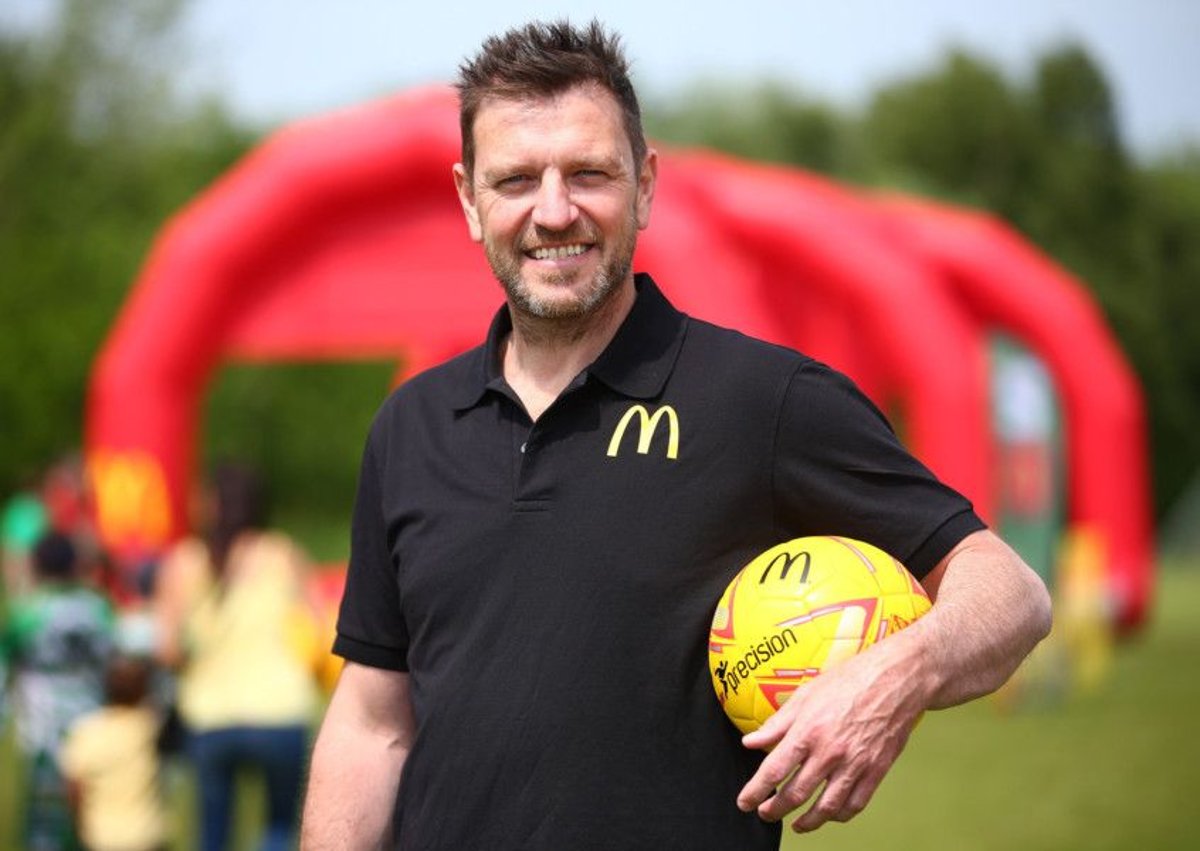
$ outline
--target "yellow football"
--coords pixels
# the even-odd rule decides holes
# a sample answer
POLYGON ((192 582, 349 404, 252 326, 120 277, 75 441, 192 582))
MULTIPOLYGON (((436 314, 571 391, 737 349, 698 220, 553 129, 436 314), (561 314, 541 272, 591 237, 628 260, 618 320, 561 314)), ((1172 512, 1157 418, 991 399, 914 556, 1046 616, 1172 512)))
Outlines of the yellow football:
POLYGON ((768 549, 745 566, 729 584, 715 609, 709 639, 709 666, 716 695, 727 715, 744 734, 756 730, 796 689, 815 676, 913 622, 931 608, 930 600, 917 580, 896 559, 871 544, 843 537, 826 536, 798 538, 768 549))

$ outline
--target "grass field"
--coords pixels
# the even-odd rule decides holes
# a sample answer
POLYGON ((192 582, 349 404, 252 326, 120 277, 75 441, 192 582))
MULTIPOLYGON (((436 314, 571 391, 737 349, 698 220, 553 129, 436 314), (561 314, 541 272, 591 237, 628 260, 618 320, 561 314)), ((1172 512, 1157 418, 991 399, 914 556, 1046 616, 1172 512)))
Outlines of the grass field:
MULTIPOLYGON (((785 836, 783 851, 879 848, 1052 851, 1123 849, 1200 849, 1200 823, 1189 808, 1200 787, 1200 615, 1200 563, 1162 571, 1152 623, 1139 637, 1118 646, 1110 677, 1094 694, 1069 696, 1012 712, 1001 712, 993 700, 928 715, 866 812, 849 825, 829 825, 811 836, 785 836)), ((11 743, 7 735, 0 750, 0 850, 16 851, 15 828, 17 820, 11 743)), ((173 777, 172 809, 178 850, 194 848, 188 778, 173 777)), ((240 819, 239 849, 248 847, 253 824, 249 817, 240 819)))
POLYGON ((1189 807, 1200 788, 1200 727, 1196 727, 1200 695, 1200 565, 1163 571, 1152 623, 1140 636, 1118 647, 1109 679, 1095 694, 1066 696, 1061 703, 1002 714, 993 700, 928 715, 866 812, 847 825, 831 825, 803 838, 788 834, 782 846, 786 851, 879 848, 1056 850, 1081 849, 1200 849, 1200 824, 1189 807))

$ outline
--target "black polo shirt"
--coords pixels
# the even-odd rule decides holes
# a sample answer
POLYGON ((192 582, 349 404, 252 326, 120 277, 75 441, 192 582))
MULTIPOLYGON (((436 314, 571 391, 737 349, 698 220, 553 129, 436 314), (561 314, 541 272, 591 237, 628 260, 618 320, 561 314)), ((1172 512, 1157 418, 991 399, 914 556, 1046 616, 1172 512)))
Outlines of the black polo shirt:
POLYGON ((735 797, 762 757, 743 748, 715 698, 705 661, 711 611, 728 581, 754 554, 800 534, 839 534, 871 541, 923 575, 969 532, 983 527, 966 500, 943 485, 904 450, 882 416, 845 377, 798 353, 687 317, 674 309, 647 276, 638 275, 636 304, 607 348, 533 424, 500 373, 500 346, 511 327, 506 308, 497 313, 485 345, 410 380, 383 403, 366 445, 353 524, 352 555, 334 651, 352 661, 409 672, 418 733, 405 767, 397 805, 397 849, 572 849, 776 849, 779 829, 737 810, 735 797))

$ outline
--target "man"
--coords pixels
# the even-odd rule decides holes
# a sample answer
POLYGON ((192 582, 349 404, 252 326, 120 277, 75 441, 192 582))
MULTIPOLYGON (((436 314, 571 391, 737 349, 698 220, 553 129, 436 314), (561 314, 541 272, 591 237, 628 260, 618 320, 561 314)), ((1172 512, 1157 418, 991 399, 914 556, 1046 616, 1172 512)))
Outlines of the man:
POLYGON ((658 161, 643 139, 638 106, 617 41, 598 27, 532 24, 490 40, 461 73, 463 156, 453 175, 472 238, 481 243, 507 298, 482 347, 411 380, 383 404, 367 442, 355 511, 351 561, 335 649, 348 660, 315 747, 302 841, 305 849, 377 847, 408 849, 775 849, 781 818, 812 801, 795 822, 802 831, 851 817, 865 806, 923 711, 957 704, 999 687, 1049 627, 1048 595, 1036 576, 982 525, 963 498, 939 483, 901 447, 881 416, 846 379, 805 357, 684 316, 630 266, 638 230, 649 225, 658 161), (784 539, 823 532, 868 539, 905 561, 937 601, 929 616, 807 685, 761 730, 740 740, 713 696, 705 663, 708 620, 725 583, 756 553, 784 539))

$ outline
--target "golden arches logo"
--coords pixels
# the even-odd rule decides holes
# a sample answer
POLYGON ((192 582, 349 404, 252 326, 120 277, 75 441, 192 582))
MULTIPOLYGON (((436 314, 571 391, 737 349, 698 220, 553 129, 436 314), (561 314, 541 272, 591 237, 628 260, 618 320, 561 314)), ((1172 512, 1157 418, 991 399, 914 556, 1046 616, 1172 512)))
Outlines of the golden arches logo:
POLYGON ((94 491, 98 526, 102 539, 109 543, 134 541, 151 546, 166 544, 170 533, 170 505, 164 473, 158 460, 147 452, 95 452, 87 461, 94 491))
POLYGON ((665 418, 668 425, 667 459, 676 460, 678 456, 679 432, 679 422, 677 413, 670 404, 660 407, 651 415, 645 406, 636 403, 625 412, 614 431, 606 453, 610 457, 617 457, 621 441, 631 421, 637 416, 639 427, 637 452, 644 455, 648 454, 651 441, 660 421, 665 418))

